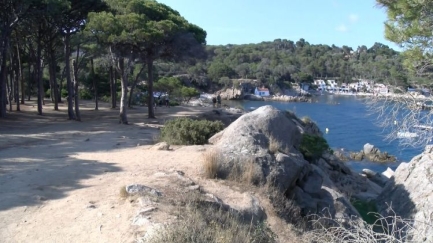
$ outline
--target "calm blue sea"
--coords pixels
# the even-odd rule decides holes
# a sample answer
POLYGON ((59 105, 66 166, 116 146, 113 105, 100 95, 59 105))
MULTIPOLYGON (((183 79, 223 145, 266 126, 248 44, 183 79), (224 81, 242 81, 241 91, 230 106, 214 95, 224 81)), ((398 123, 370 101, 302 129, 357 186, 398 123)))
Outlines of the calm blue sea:
MULTIPOLYGON (((386 151, 398 158, 399 162, 408 162, 416 155, 420 154, 424 148, 401 147, 397 141, 385 141, 385 130, 377 125, 377 118, 369 114, 365 105, 362 97, 350 96, 324 95, 322 96, 314 97, 312 103, 265 102, 263 101, 228 101, 230 106, 240 105, 246 109, 255 108, 265 105, 271 105, 282 110, 291 110, 299 117, 307 116, 316 122, 323 133, 327 127, 330 133, 324 135, 331 147, 335 149, 343 149, 351 151, 358 151, 362 149, 364 144, 368 143, 373 144, 382 151, 386 151)), ((395 169, 399 163, 385 164, 385 165, 363 162, 348 162, 349 166, 358 171, 367 168, 382 172, 388 167, 395 169)))

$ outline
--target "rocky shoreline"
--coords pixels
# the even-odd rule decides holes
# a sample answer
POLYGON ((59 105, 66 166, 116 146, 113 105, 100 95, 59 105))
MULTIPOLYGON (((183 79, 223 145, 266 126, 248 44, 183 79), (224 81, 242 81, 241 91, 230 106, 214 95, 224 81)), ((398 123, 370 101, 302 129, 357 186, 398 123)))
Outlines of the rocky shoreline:
POLYGON ((336 150, 334 153, 335 156, 342 161, 346 162, 351 160, 356 161, 361 161, 366 160, 370 162, 381 163, 385 163, 396 162, 397 160, 396 156, 391 155, 386 152, 382 152, 377 148, 373 145, 368 143, 364 145, 363 149, 358 152, 351 151, 347 152, 343 149, 339 150, 336 150))
MULTIPOLYGON (((233 170, 234 166, 245 166, 249 163, 255 168, 257 181, 271 182, 278 188, 280 192, 292 199, 301 210, 302 214, 307 215, 312 214, 321 215, 326 208, 332 219, 343 219, 349 217, 360 217, 359 213, 351 203, 353 199, 376 204, 381 215, 393 217, 401 217, 406 220, 416 220, 412 223, 415 228, 408 229, 406 233, 411 234, 415 242, 433 242, 433 228, 431 224, 433 195, 433 181, 432 162, 433 146, 427 146, 423 154, 413 158, 410 163, 402 163, 395 172, 389 168, 382 173, 364 169, 361 174, 353 171, 333 153, 325 152, 317 158, 308 159, 303 152, 302 146, 304 137, 321 136, 320 129, 307 129, 307 124, 292 114, 282 112, 270 106, 262 106, 254 111, 243 115, 224 130, 212 137, 209 141, 214 147, 224 155, 221 160, 223 170, 228 172, 233 170), (418 235, 416 230, 422 230, 422 234, 418 235)), ((362 151, 350 154, 352 158, 361 159, 367 159, 374 162, 396 162, 396 157, 381 151, 372 144, 366 143, 362 151)))

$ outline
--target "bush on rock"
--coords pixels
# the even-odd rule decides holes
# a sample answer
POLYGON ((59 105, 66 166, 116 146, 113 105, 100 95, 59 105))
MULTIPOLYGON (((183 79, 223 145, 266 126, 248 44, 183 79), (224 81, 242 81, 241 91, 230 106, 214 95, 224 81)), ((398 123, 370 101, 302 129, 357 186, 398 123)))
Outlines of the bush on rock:
POLYGON ((331 151, 331 150, 328 143, 327 142, 323 137, 315 135, 312 135, 304 133, 302 137, 300 148, 300 152, 304 155, 305 159, 310 160, 316 159, 320 157, 323 153, 327 151, 331 151))
POLYGON ((224 124, 219 121, 195 120, 188 118, 176 118, 165 123, 165 126, 161 130, 161 139, 169 144, 176 145, 198 145, 205 144, 209 138, 218 132, 224 129, 224 124))

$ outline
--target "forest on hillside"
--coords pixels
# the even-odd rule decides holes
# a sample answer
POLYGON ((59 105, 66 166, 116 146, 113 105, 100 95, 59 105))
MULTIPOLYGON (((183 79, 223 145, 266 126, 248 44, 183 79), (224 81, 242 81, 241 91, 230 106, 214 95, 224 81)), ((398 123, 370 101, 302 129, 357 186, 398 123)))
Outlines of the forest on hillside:
POLYGON ((346 46, 313 45, 302 39, 297 41, 277 39, 273 41, 255 44, 212 46, 206 46, 206 59, 196 61, 194 65, 180 63, 176 64, 160 63, 159 68, 159 75, 173 75, 186 73, 200 85, 205 86, 211 84, 223 86, 231 79, 257 79, 261 84, 271 87, 276 85, 281 88, 289 88, 291 83, 310 82, 317 78, 326 79, 335 79, 339 82, 354 82, 358 79, 368 79, 393 85, 402 86, 407 86, 411 78, 409 73, 404 69, 400 53, 381 43, 375 43, 372 47, 361 46, 354 48, 346 46))
MULTIPOLYGON (((405 56, 381 43, 375 43, 372 47, 362 46, 354 47, 344 46, 314 45, 303 39, 295 40, 278 39, 255 44, 206 46, 206 31, 184 19, 176 10, 152 0, 5 0, 0 7, 0 19, 3 23, 0 27, 0 117, 6 117, 6 110, 16 109, 27 100, 37 98, 38 113, 42 115, 42 105, 47 98, 53 101, 56 111, 60 102, 67 102, 69 119, 79 119, 79 99, 94 99, 96 110, 98 100, 109 102, 113 108, 120 104, 120 123, 127 123, 126 107, 137 103, 137 93, 144 94, 139 100, 141 104, 153 104, 153 91, 168 92, 186 101, 200 92, 214 92, 225 87, 232 87, 234 79, 256 79, 259 85, 267 86, 273 91, 290 88, 296 83, 311 82, 315 79, 334 79, 338 82, 353 82, 357 79, 369 79, 382 83, 405 87, 423 80, 413 76, 403 66, 405 56)), ((149 118, 154 116, 152 106, 149 106, 149 118)))

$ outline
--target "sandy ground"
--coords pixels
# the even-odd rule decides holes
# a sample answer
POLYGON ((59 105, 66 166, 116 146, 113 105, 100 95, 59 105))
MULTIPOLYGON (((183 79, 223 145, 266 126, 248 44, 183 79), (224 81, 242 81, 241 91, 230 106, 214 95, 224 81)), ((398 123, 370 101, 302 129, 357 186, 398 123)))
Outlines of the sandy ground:
MULTIPOLYGON (((155 174, 180 170, 193 180, 200 181, 200 161, 204 148, 196 147, 177 147, 170 151, 156 151, 150 148, 159 133, 158 125, 175 116, 197 115, 212 108, 202 107, 187 107, 157 108, 156 113, 157 119, 147 119, 146 108, 128 109, 128 118, 130 125, 118 125, 118 110, 109 109, 107 104, 101 104, 100 111, 94 111, 92 102, 84 103, 82 110, 82 122, 68 121, 64 104, 59 111, 54 111, 51 104, 45 105, 43 117, 36 115, 34 103, 30 102, 22 107, 22 112, 8 113, 8 118, 0 121, 0 242, 132 242, 143 229, 131 225, 131 220, 138 210, 137 205, 119 197, 119 189, 123 186, 135 183, 158 187, 163 192, 172 186, 159 183, 155 174)), ((202 182, 209 185, 216 182, 202 182)))

